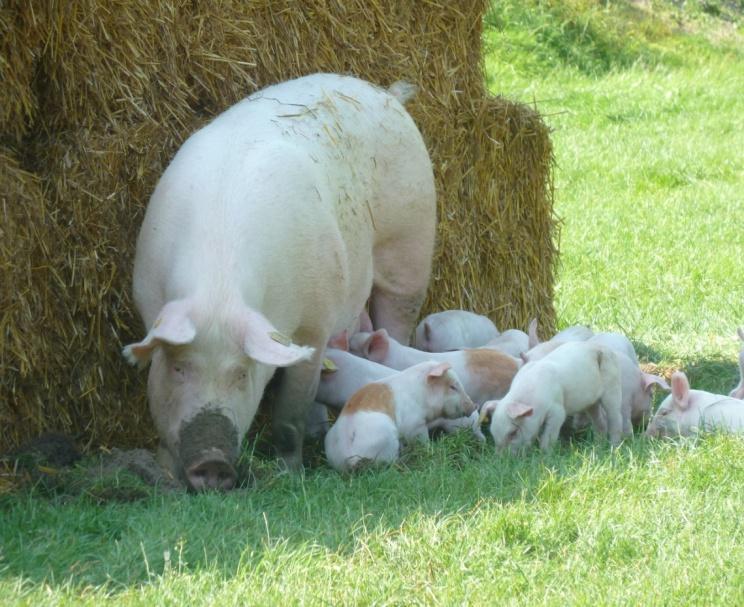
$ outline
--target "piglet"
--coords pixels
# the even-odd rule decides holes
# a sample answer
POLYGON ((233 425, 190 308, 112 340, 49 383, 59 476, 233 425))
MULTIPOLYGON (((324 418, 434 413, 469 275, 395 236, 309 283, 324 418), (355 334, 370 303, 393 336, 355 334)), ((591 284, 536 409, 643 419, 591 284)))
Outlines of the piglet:
POLYGON ((403 370, 415 364, 428 360, 449 363, 460 379, 465 390, 472 400, 479 405, 488 400, 501 397, 506 393, 514 376, 521 365, 521 361, 500 351, 488 349, 468 349, 438 353, 427 353, 401 344, 390 336, 383 328, 370 334, 358 333, 350 338, 350 350, 356 354, 394 369, 403 370))
MULTIPOLYGON (((729 396, 738 399, 744 399, 744 345, 739 354, 740 381, 737 387, 730 392, 729 396)), ((737 331, 739 337, 744 343, 744 328, 740 327, 737 331)))
POLYGON ((378 363, 355 355, 342 349, 330 348, 326 352, 315 400, 337 410, 341 410, 344 405, 355 392, 370 382, 377 381, 395 374, 395 370, 378 363))
POLYGON ((448 363, 428 361, 416 365, 380 381, 370 383, 355 393, 344 406, 337 420, 325 437, 326 456, 332 467, 341 472, 351 471, 365 463, 381 464, 394 462, 397 458, 401 439, 405 441, 417 440, 428 441, 428 424, 438 418, 459 418, 472 414, 476 407, 465 392, 460 382, 448 363))
POLYGON ((658 437, 682 435, 690 435, 702 430, 717 430, 729 432, 744 432, 744 401, 726 396, 699 390, 691 390, 688 379, 683 372, 677 371, 671 377, 671 393, 662 403, 647 428, 646 435, 652 437, 658 437))
POLYGON ((429 352, 443 352, 465 348, 482 346, 500 334, 494 324, 488 317, 463 310, 448 310, 429 315, 420 322, 415 331, 414 345, 417 349, 429 352))
POLYGON ((569 327, 557 333, 547 341, 540 342, 537 332, 537 319, 533 319, 528 327, 529 343, 529 350, 521 354, 521 358, 526 362, 532 362, 540 359, 547 355, 563 344, 570 342, 578 342, 585 341, 593 336, 593 332, 585 326, 577 325, 569 327))
POLYGON ((521 354, 529 349, 529 337, 525 332, 517 329, 510 329, 503 332, 497 337, 491 340, 480 348, 494 349, 515 357, 520 357, 521 354))
POLYGON ((632 343, 625 335, 614 332, 602 332, 592 335, 587 341, 594 343, 598 343, 626 356, 634 363, 638 365, 638 356, 632 343))
POLYGON ((490 413, 492 417, 490 428, 496 447, 501 449, 509 447, 514 452, 531 443, 539 435, 539 444, 543 451, 549 450, 558 439, 560 429, 567 416, 586 411, 591 414, 596 427, 601 428, 600 409, 604 411, 610 441, 614 446, 620 442, 623 425, 620 376, 616 354, 603 346, 581 342, 570 342, 562 345, 543 359, 524 365, 516 375, 509 391, 502 400, 485 402, 481 410, 481 419, 490 413))

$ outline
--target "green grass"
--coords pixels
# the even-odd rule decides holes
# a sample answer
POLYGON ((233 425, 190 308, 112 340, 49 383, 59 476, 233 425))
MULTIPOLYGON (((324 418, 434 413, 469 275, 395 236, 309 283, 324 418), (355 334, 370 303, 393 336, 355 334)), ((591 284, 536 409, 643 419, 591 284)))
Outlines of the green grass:
MULTIPOLYGON (((348 478, 317 466, 300 479, 276 473, 273 463, 257 459, 256 486, 224 495, 189 496, 157 493, 120 478, 121 487, 99 484, 74 495, 42 486, 0 496, 0 605, 95 604, 289 604, 744 605, 744 440, 714 435, 693 440, 654 442, 637 437, 613 452, 603 443, 577 439, 546 456, 534 451, 521 458, 498 456, 463 434, 407 451, 401 465, 348 478)), ((656 4, 653 17, 623 2, 525 2, 505 0, 497 2, 486 31, 488 84, 493 92, 536 105, 554 130, 556 211, 562 222, 556 301, 560 326, 584 322, 599 330, 622 330, 633 339, 642 357, 663 367, 685 367, 695 387, 726 392, 737 382, 735 326, 744 323, 743 157, 744 67, 741 38, 731 35, 730 19, 741 16, 740 2, 687 3, 684 31, 679 30, 675 4, 656 4)))

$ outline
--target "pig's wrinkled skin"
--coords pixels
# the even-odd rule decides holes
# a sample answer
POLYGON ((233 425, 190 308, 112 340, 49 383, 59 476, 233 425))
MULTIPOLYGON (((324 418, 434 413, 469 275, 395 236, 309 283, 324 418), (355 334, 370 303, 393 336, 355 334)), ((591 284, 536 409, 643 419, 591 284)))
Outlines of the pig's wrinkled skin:
POLYGON ((397 459, 400 441, 428 441, 428 425, 438 418, 459 418, 473 414, 475 408, 449 364, 432 361, 428 361, 410 367, 383 380, 366 385, 352 396, 344 407, 335 423, 325 437, 326 455, 331 466, 337 470, 345 472, 367 463, 391 463, 397 459))
POLYGON ((647 428, 646 435, 652 437, 686 436, 702 431, 744 432, 744 401, 721 395, 699 390, 691 390, 686 375, 679 370, 671 376, 671 393, 662 403, 647 428))
POLYGON ((511 356, 518 357, 529 349, 529 337, 525 332, 517 329, 510 329, 503 332, 497 337, 491 340, 481 348, 493 349, 498 350, 511 356))
POLYGON ((415 364, 429 360, 433 360, 450 364, 470 397, 478 406, 485 401, 503 396, 508 390, 512 380, 521 365, 520 360, 496 350, 478 348, 436 353, 430 353, 402 345, 382 329, 371 333, 358 333, 350 338, 350 348, 355 354, 397 370, 403 370, 415 364))
MULTIPOLYGON (((739 360, 740 380, 738 386, 730 392, 729 396, 738 399, 744 399, 744 344, 739 354, 739 360)), ((744 342, 744 328, 737 328, 737 333, 741 341, 744 342)))
POLYGON ((429 315, 420 322, 415 331, 414 347, 420 350, 428 352, 442 352, 482 346, 499 336, 499 332, 494 324, 488 317, 464 310, 448 310, 429 315))
POLYGON ((485 402, 481 410, 482 418, 491 413, 490 431, 498 449, 510 448, 513 453, 530 444, 539 436, 539 446, 544 451, 549 450, 558 439, 560 429, 567 416, 587 411, 599 429, 604 423, 599 414, 600 409, 604 412, 610 441, 614 446, 620 442, 623 426, 620 375, 616 353, 600 345, 583 342, 569 342, 561 346, 543 359, 525 364, 516 375, 509 391, 502 400, 485 402))
POLYGON ((401 104, 411 92, 397 84, 389 92, 354 78, 330 74, 316 74, 265 88, 229 109, 190 137, 182 146, 162 176, 150 200, 138 241, 134 271, 134 300, 149 332, 142 342, 125 347, 126 358, 141 365, 151 363, 148 384, 149 405, 160 439, 160 461, 196 488, 228 488, 235 480, 234 463, 239 443, 252 422, 264 390, 277 367, 285 367, 272 403, 272 430, 278 455, 291 470, 300 468, 306 411, 316 390, 324 348, 329 337, 354 324, 371 292, 370 313, 374 323, 404 341, 410 334, 428 285, 435 230, 435 190, 430 160, 419 131, 401 104), (183 427, 188 426, 191 445, 182 444, 183 427), (236 428, 228 440, 220 435, 227 426, 236 428))

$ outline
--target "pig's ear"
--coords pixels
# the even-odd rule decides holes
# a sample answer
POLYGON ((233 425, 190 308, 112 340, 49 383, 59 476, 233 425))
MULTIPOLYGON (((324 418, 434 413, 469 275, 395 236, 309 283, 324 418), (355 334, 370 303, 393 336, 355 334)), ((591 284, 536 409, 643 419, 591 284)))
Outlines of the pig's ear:
POLYGON ((529 323, 528 332, 528 345, 529 349, 533 348, 540 343, 540 341, 537 332, 537 318, 533 318, 529 323))
POLYGON ((192 342, 196 335, 196 329, 187 314, 188 309, 184 301, 175 301, 165 304, 144 340, 138 343, 127 345, 123 350, 123 355, 131 364, 143 367, 150 361, 154 348, 163 343, 170 345, 185 345, 192 342))
POLYGON ((424 321, 424 336, 426 343, 430 343, 431 339, 431 327, 428 321, 424 321))
POLYGON ((669 391, 671 388, 663 378, 659 376, 651 374, 646 373, 642 373, 641 379, 642 387, 645 392, 650 392, 652 386, 657 385, 662 389, 669 391))
POLYGON ((488 417, 493 414, 498 404, 499 400, 492 400, 484 403, 481 408, 478 420, 479 425, 483 423, 488 417))
POLYGON ((512 419, 516 419, 531 416, 533 412, 533 407, 517 402, 513 402, 508 405, 506 411, 508 416, 512 419))
POLYGON ((676 371, 672 376, 671 381, 671 389, 674 403, 680 410, 686 410, 689 406, 689 392, 690 388, 688 379, 684 373, 680 371, 676 371))
POLYGON ((427 374, 427 381, 435 381, 440 378, 443 377, 448 370, 451 369, 451 364, 447 362, 442 363, 438 364, 430 369, 427 374))
POLYGON ((349 343, 348 332, 349 331, 345 330, 340 333, 332 337, 328 342, 328 347, 343 350, 349 352, 349 343))
POLYGON ((289 338, 278 331, 263 315, 256 311, 246 307, 243 312, 242 326, 243 334, 243 347, 246 354, 258 362, 277 367, 287 367, 308 359, 314 354, 315 348, 296 345, 289 338))
POLYGON ((383 362, 387 357, 390 345, 389 336, 385 329, 380 329, 371 333, 364 345, 363 350, 366 358, 375 362, 383 362))

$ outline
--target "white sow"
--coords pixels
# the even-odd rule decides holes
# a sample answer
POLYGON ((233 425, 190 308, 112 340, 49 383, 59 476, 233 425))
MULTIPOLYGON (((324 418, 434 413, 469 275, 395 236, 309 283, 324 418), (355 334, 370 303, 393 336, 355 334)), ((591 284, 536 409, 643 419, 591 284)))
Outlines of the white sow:
POLYGON ((315 395, 324 348, 329 337, 354 324, 371 292, 370 311, 373 323, 403 340, 410 334, 428 285, 435 230, 435 190, 430 159, 420 134, 402 103, 412 92, 398 84, 387 91, 355 78, 331 74, 316 74, 264 88, 227 110, 185 142, 162 176, 150 200, 137 243, 134 273, 134 299, 148 332, 142 341, 127 346, 123 352, 132 363, 149 364, 148 403, 159 435, 161 460, 195 489, 229 489, 235 482, 234 464, 242 438, 250 426, 266 386, 277 367, 285 367, 272 403, 272 430, 278 454, 290 469, 300 468, 306 411, 315 395))

